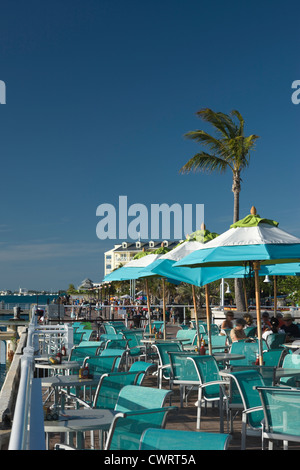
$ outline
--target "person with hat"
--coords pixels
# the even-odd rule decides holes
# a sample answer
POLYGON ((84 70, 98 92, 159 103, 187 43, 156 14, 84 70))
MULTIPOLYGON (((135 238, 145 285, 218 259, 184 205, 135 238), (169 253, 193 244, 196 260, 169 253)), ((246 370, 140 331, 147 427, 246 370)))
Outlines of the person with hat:
POLYGON ((291 314, 287 312, 283 314, 283 321, 284 323, 281 328, 290 338, 300 338, 300 331, 298 327, 294 322, 293 324, 293 318, 291 314))
POLYGON ((274 334, 281 334, 285 333, 283 329, 281 329, 279 325, 279 321, 276 317, 272 317, 270 320, 271 328, 267 330, 262 334, 262 338, 266 340, 269 335, 274 334))

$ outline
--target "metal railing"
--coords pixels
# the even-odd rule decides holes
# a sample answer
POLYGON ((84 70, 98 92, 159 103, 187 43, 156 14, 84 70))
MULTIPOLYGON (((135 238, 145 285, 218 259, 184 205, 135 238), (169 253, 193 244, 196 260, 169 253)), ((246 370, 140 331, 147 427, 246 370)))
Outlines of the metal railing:
POLYGON ((37 318, 34 307, 32 313, 32 317, 28 329, 27 344, 23 351, 23 355, 21 359, 20 381, 14 414, 9 446, 8 450, 45 450, 44 425, 44 413, 43 409, 41 379, 34 377, 35 356, 39 354, 51 354, 57 350, 63 342, 68 353, 73 345, 73 329, 67 325, 41 326, 37 326, 37 318))

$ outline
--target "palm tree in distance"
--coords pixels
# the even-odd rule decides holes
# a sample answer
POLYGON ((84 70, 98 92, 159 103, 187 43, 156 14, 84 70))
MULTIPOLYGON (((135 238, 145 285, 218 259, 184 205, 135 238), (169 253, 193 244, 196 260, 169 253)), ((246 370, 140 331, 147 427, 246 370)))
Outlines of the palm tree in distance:
MULTIPOLYGON (((222 173, 229 169, 232 171, 233 177, 232 191, 234 196, 233 224, 239 220, 239 196, 241 188, 241 172, 250 164, 250 151, 254 149, 256 141, 259 137, 256 135, 251 135, 247 137, 244 134, 244 120, 240 113, 236 110, 231 111, 229 115, 219 112, 215 112, 208 108, 204 108, 196 113, 202 120, 212 125, 214 128, 216 136, 211 135, 202 130, 191 131, 185 134, 186 137, 195 141, 208 148, 208 152, 202 151, 193 156, 181 169, 179 173, 188 173, 192 171, 201 171, 207 173, 217 172, 222 173)), ((235 293, 236 305, 238 310, 245 310, 245 304, 240 281, 235 279, 235 293)))

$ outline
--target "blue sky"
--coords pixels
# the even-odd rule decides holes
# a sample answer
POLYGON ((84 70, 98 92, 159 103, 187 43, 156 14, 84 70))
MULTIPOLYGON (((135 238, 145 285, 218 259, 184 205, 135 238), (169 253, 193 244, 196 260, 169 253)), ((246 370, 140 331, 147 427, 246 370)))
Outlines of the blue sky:
POLYGON ((38 0, 11 0, 1 2, 0 31, 0 79, 7 84, 7 104, 0 107, 1 138, 0 289, 64 289, 71 283, 78 285, 86 276, 96 282, 103 278, 103 253, 120 240, 99 240, 96 235, 96 208, 103 203, 117 204, 119 195, 128 195, 128 204, 141 203, 148 207, 154 203, 204 204, 206 228, 221 233, 230 227, 233 212, 232 175, 179 174, 179 169, 201 148, 183 137, 186 132, 202 128, 212 132, 194 113, 205 106, 226 113, 237 108, 246 120, 246 134, 254 133, 260 136, 249 168, 242 174, 243 182, 240 198, 240 216, 244 217, 255 204, 260 215, 277 220, 281 228, 299 236, 299 142, 300 106, 291 103, 292 82, 300 78, 299 55, 299 2, 262 1, 140 0, 53 0, 49 2, 38 0))

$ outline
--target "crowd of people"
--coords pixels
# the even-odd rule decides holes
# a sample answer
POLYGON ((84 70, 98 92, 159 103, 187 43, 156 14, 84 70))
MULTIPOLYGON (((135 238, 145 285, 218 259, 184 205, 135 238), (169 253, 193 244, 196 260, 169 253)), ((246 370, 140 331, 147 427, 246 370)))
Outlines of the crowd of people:
MULTIPOLYGON (((276 334, 286 334, 286 342, 292 341, 300 338, 300 330, 297 324, 293 322, 293 318, 290 312, 277 312, 275 316, 270 317, 269 312, 263 310, 261 320, 262 338, 266 340, 269 335, 276 334)), ((226 317, 221 326, 221 334, 226 334, 226 330, 230 330, 230 337, 233 342, 248 338, 246 329, 252 329, 251 332, 253 336, 257 336, 257 326, 251 314, 247 313, 242 317, 236 318, 234 321, 234 311, 226 311, 226 317)))

